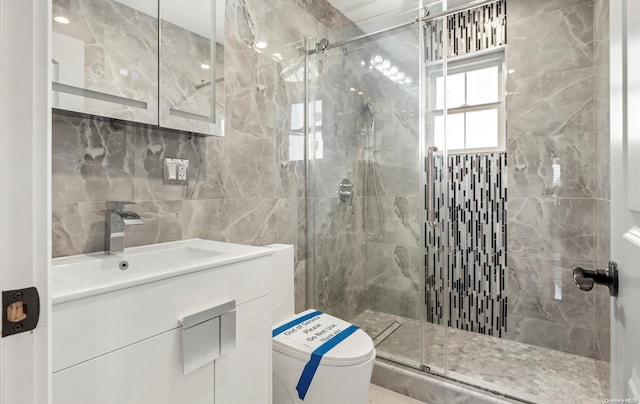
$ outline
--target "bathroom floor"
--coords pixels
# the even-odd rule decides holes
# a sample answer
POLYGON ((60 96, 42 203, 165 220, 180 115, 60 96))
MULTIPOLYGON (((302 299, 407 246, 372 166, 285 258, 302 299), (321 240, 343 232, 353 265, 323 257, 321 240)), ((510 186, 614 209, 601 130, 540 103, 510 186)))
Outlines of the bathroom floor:
MULTIPOLYGON (((598 369, 608 371, 608 364, 602 361, 495 337, 449 328, 445 337, 445 327, 428 323, 425 327, 425 344, 423 353, 427 364, 435 373, 442 374, 445 367, 444 341, 446 337, 449 349, 446 353, 448 368, 447 376, 455 379, 536 403, 564 403, 569 402, 592 403, 603 403, 605 396, 598 377, 598 369)), ((373 338, 380 357, 407 364, 419 365, 419 321, 389 314, 367 310, 352 320, 373 338)))
POLYGON ((371 384, 369 391, 369 398, 368 403, 371 404, 422 404, 422 402, 402 395, 392 391, 373 384, 371 384))

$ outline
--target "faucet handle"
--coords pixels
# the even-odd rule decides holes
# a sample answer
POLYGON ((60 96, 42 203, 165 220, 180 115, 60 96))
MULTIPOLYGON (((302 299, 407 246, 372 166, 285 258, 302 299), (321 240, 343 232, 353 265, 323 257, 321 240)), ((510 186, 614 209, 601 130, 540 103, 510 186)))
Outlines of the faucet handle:
POLYGON ((119 212, 123 210, 125 206, 125 205, 132 204, 136 204, 135 202, 129 201, 107 201, 105 204, 107 210, 112 211, 119 212))

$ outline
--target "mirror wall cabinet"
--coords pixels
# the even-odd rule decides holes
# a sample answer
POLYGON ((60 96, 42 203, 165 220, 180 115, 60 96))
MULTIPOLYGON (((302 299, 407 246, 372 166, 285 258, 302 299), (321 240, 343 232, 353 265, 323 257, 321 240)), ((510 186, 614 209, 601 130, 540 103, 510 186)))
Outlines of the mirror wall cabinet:
POLYGON ((224 0, 89 0, 53 0, 52 69, 53 107, 61 109, 149 124, 207 135, 224 136, 224 0))

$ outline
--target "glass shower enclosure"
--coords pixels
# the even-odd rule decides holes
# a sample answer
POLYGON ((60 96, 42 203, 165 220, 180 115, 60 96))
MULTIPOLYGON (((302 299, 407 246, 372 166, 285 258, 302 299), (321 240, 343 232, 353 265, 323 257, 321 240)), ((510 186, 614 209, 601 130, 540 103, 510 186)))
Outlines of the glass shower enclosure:
MULTIPOLYGON (((597 137, 593 103, 598 89, 583 95, 585 84, 593 84, 593 58, 582 66, 555 66, 534 71, 525 57, 533 45, 523 34, 546 18, 552 24, 556 15, 588 15, 594 4, 557 7, 536 17, 519 1, 507 12, 508 0, 472 2, 472 7, 445 8, 441 2, 425 4, 371 21, 361 22, 357 28, 307 40, 306 78, 307 200, 307 305, 356 323, 372 337, 379 357, 404 366, 447 377, 517 399, 544 403, 581 398, 606 397, 606 385, 596 381, 608 379, 602 337, 609 319, 598 319, 609 305, 604 290, 586 295, 572 286, 571 265, 602 266, 608 258, 605 238, 596 231, 607 226, 605 195, 592 192, 596 182, 605 182, 597 159, 604 142, 597 137), (589 307, 587 315, 576 314, 582 307, 589 307)), ((557 41, 563 41, 561 23, 549 28, 557 41)))

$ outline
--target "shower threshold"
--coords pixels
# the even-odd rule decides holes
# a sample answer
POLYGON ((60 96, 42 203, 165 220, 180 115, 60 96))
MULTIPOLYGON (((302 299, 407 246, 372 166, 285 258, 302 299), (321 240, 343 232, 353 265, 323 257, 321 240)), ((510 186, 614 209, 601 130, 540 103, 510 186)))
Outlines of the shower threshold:
MULTIPOLYGON (((426 323, 424 333, 425 339, 423 348, 424 364, 435 374, 486 390, 529 402, 545 404, 573 402, 588 403, 602 403, 608 395, 606 383, 600 384, 601 380, 608 381, 609 363, 598 360, 506 339, 426 323), (445 365, 445 329, 447 344, 447 362, 445 365)), ((378 357, 424 370, 420 362, 420 321, 371 310, 366 310, 352 320, 374 339, 384 336, 376 346, 378 357)))

